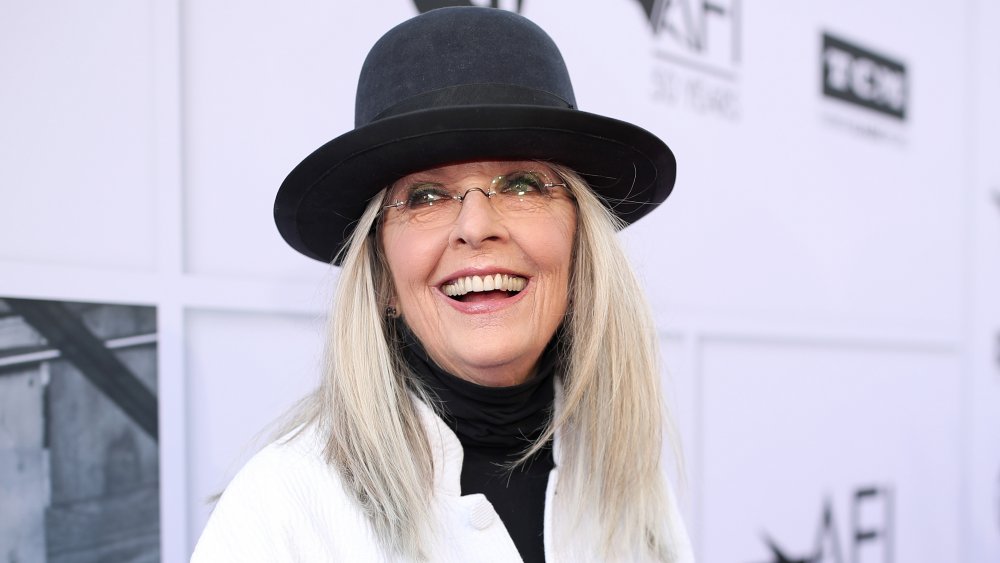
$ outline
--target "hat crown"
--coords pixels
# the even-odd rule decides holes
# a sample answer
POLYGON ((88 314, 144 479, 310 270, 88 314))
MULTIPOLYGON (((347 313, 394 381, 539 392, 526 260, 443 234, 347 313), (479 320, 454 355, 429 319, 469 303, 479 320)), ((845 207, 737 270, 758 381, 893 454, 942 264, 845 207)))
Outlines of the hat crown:
POLYGON ((538 26, 526 18, 501 9, 477 7, 450 7, 433 10, 404 22, 387 32, 371 49, 362 68, 358 85, 355 112, 355 128, 361 127, 383 118, 417 110, 466 105, 512 104, 575 108, 575 99, 570 78, 561 54, 552 39, 538 26))

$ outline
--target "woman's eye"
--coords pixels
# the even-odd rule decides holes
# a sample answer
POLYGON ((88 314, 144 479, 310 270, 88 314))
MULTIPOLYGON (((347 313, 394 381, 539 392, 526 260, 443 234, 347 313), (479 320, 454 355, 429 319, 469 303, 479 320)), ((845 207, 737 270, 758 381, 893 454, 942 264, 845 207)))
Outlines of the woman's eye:
POLYGON ((450 199, 450 195, 440 186, 436 185, 418 185, 411 189, 407 201, 407 206, 412 209, 413 208, 429 207, 440 201, 450 199))
POLYGON ((537 174, 530 172, 515 172, 504 177, 499 190, 502 193, 520 196, 532 194, 545 194, 547 190, 545 183, 537 174))

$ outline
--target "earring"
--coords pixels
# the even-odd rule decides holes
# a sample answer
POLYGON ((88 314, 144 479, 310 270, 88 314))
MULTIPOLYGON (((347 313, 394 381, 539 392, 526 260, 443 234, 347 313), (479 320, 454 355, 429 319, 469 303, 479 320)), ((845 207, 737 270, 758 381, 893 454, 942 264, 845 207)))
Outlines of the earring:
POLYGON ((397 318, 399 315, 396 307, 390 305, 385 308, 385 316, 389 318, 397 318))

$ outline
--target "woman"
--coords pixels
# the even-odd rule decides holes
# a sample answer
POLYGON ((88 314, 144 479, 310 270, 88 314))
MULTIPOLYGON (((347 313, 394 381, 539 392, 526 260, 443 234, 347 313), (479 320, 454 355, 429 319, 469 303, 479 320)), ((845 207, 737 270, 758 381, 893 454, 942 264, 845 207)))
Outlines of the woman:
POLYGON ((520 16, 489 8, 444 8, 418 16, 389 31, 370 51, 359 80, 355 129, 320 147, 292 172, 279 190, 274 211, 279 230, 290 245, 305 255, 342 266, 331 317, 327 366, 322 385, 301 407, 286 436, 260 452, 228 485, 193 555, 195 561, 376 560, 483 561, 692 561, 688 540, 660 470, 662 418, 654 328, 639 289, 614 232, 643 216, 668 197, 675 175, 675 157, 661 140, 636 126, 576 110, 571 84, 559 51, 544 31, 520 16))

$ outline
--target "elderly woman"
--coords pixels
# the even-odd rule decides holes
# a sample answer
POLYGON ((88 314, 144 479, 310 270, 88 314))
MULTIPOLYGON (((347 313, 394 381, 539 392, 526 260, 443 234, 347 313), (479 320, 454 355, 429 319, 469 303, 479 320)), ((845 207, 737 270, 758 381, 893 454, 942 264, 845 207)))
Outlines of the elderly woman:
POLYGON ((662 430, 667 426, 660 393, 654 328, 641 291, 617 241, 615 231, 647 214, 669 195, 675 175, 675 157, 661 140, 637 126, 577 110, 569 77, 558 49, 543 31, 523 17, 497 9, 465 7, 434 10, 391 29, 372 49, 362 70, 357 92, 356 128, 319 148, 288 175, 278 194, 274 212, 281 235, 298 252, 342 267, 330 321, 327 364, 321 387, 303 403, 285 435, 256 455, 225 490, 194 553, 195 561, 692 561, 688 540, 661 470, 662 430))

